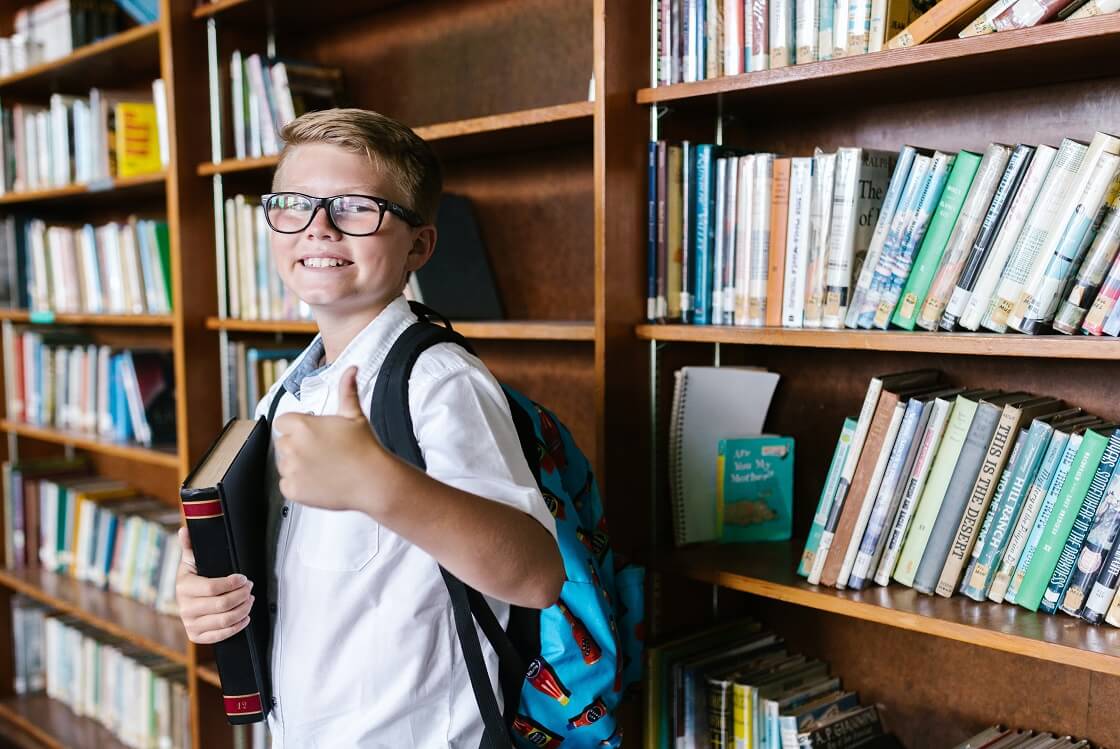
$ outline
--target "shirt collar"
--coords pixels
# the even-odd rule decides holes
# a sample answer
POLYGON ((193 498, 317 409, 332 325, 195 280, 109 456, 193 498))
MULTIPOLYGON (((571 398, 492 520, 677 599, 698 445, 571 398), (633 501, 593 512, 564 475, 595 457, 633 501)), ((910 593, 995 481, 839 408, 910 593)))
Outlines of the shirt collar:
POLYGON ((321 335, 317 335, 283 382, 283 388, 299 400, 303 382, 307 377, 318 376, 329 378, 351 366, 358 366, 357 386, 360 393, 378 372, 392 345, 403 331, 417 320, 404 296, 397 297, 354 337, 335 361, 324 366, 325 349, 321 335))

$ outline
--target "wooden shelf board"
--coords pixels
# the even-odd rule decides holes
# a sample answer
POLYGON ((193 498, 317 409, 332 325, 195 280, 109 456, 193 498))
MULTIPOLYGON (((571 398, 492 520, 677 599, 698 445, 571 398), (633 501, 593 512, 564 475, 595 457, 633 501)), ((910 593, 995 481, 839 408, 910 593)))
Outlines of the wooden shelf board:
POLYGON ((159 613, 153 608, 127 597, 97 588, 64 575, 56 574, 36 566, 17 569, 0 569, 0 585, 21 593, 65 614, 73 616, 111 635, 120 637, 146 650, 183 665, 188 662, 188 640, 179 618, 159 613))
POLYGON ((1058 335, 1031 336, 1020 334, 969 333, 800 329, 766 327, 752 328, 732 326, 682 325, 663 325, 648 324, 636 326, 637 337, 648 340, 795 347, 910 352, 971 355, 1103 360, 1120 359, 1120 339, 1111 337, 1070 336, 1058 335))
MULTIPOLYGON (((551 146, 585 137, 590 141, 594 102, 582 101, 533 109, 415 127, 415 132, 434 146, 441 156, 484 153, 488 150, 499 148, 505 151, 520 147, 551 146)), ((197 171, 200 176, 211 176, 215 174, 230 174, 275 168, 278 159, 275 155, 248 159, 227 159, 217 163, 209 162, 200 164, 197 171)))
POLYGON ((784 100, 818 107, 830 102, 846 101, 849 106, 856 91, 877 90, 876 104, 888 100, 995 89, 1005 86, 1023 86, 1108 75, 1110 68, 1098 65, 1113 54, 1120 39, 1120 15, 1108 15, 1068 22, 1049 23, 1034 28, 963 39, 954 39, 917 46, 696 82, 640 89, 635 97, 640 104, 667 103, 675 108, 710 105, 716 95, 724 97, 724 103, 780 97, 784 100))
POLYGON ((810 585, 795 574, 802 546, 796 542, 737 545, 711 545, 681 550, 667 556, 657 565, 662 571, 780 601, 992 649, 1120 676, 1120 628, 1094 627, 1071 617, 1039 614, 1006 604, 978 603, 959 595, 949 599, 922 595, 911 589, 896 584, 859 591, 844 591, 810 585))
POLYGON ((397 4, 402 0, 336 0, 316 8, 314 13, 308 13, 307 6, 288 0, 279 0, 275 2, 262 2, 258 0, 216 0, 212 2, 204 2, 193 9, 193 16, 197 19, 215 18, 218 22, 258 27, 275 24, 280 30, 290 30, 296 23, 301 31, 320 28, 351 18, 364 15, 374 10, 397 4))
POLYGON ((53 749, 74 749, 78 747, 96 747, 100 749, 126 749, 126 745, 96 720, 79 716, 63 703, 48 697, 44 694, 0 699, 0 720, 8 723, 21 732, 33 738, 39 745, 53 749))
POLYGON ((88 94, 88 89, 97 85, 105 86, 119 80, 122 70, 138 75, 149 68, 152 72, 159 71, 159 21, 135 27, 77 49, 67 56, 34 66, 9 76, 0 78, 0 93, 7 95, 17 92, 42 97, 51 92, 59 91, 88 94))
POLYGON ((118 443, 88 435, 29 425, 3 419, 0 423, 0 430, 17 434, 29 438, 73 447, 151 465, 179 469, 179 455, 173 451, 147 448, 136 445, 118 443))
MULTIPOLYGON (((453 322, 455 330, 469 338, 480 339, 593 341, 595 337, 594 324, 588 321, 532 321, 502 320, 501 321, 453 322)), ((288 320, 283 321, 223 319, 212 317, 206 321, 207 329, 237 332, 300 334, 313 335, 319 331, 314 321, 288 320)))
MULTIPOLYGON (((170 327, 173 323, 173 317, 169 315, 74 314, 68 313, 53 314, 44 320, 40 313, 36 313, 34 322, 42 324, 73 325, 80 325, 106 327, 170 327)), ((32 322, 32 315, 28 310, 5 309, 0 311, 0 320, 7 320, 20 323, 32 322)))
POLYGON ((72 203, 112 203, 124 195, 157 194, 164 189, 166 177, 164 172, 109 180, 99 183, 70 185, 63 187, 30 191, 12 192, 0 196, 0 205, 67 202, 72 203))
POLYGON ((220 677, 218 672, 216 663, 210 663, 206 664, 200 664, 197 669, 198 679, 220 689, 221 687, 220 677))

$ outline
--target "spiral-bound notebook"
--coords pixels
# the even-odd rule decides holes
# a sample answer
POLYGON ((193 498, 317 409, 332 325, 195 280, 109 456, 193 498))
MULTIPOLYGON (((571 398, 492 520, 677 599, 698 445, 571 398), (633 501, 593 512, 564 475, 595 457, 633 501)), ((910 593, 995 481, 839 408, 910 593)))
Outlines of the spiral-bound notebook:
POLYGON ((737 367, 685 367, 677 371, 669 436, 669 476, 676 545, 717 540, 716 490, 718 445, 720 440, 758 435, 761 431, 780 375, 756 368, 737 367))

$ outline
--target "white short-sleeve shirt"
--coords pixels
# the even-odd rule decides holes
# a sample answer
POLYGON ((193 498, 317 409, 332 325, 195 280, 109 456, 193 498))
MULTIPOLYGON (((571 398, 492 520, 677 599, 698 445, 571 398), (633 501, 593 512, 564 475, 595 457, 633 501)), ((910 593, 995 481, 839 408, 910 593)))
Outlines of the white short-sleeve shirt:
MULTIPOLYGON (((272 509, 270 531, 274 540, 269 608, 273 621, 271 671, 274 702, 269 722, 275 749, 446 747, 477 748, 484 730, 456 634, 449 597, 434 558, 363 513, 328 511, 284 501, 273 467, 270 490, 272 509)), ((524 458, 503 392, 484 364, 457 345, 440 343, 420 356, 411 374, 409 399, 415 434, 432 477, 468 492, 514 507, 534 517, 555 537, 555 525, 524 458)), ((277 413, 298 412, 322 415, 336 413, 340 375, 351 366, 358 366, 357 389, 364 410, 368 409, 379 369, 395 339, 416 319, 403 296, 398 298, 371 322, 328 367, 320 367, 324 347, 317 337, 257 406, 257 416, 265 415, 279 387, 286 388, 277 413)), ((480 630, 479 637, 498 699, 496 656, 480 630)), ((488 599, 503 627, 508 619, 509 604, 488 599)), ((330 455, 323 455, 323 471, 331 470, 330 455)))

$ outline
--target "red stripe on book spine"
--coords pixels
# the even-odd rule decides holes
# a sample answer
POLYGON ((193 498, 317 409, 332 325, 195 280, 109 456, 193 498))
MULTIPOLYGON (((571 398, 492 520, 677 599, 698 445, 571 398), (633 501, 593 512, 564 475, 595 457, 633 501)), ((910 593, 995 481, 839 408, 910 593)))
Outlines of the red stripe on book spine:
POLYGON ((187 519, 197 519, 221 516, 223 514, 221 504, 219 500, 215 499, 214 500, 192 501, 187 501, 183 502, 184 514, 187 519))
POLYGON ((262 712, 260 693, 254 693, 252 694, 232 697, 223 695, 224 707, 228 716, 239 716, 260 713, 262 712))

